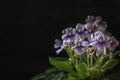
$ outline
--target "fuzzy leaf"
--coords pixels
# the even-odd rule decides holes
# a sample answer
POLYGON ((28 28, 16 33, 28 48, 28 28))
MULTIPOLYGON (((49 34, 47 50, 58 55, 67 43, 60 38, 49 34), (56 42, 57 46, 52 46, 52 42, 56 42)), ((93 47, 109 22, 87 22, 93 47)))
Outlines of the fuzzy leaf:
POLYGON ((85 73, 85 71, 86 73, 88 68, 87 65, 85 63, 81 63, 79 66, 80 70, 85 73))
POLYGON ((82 64, 79 64, 78 68, 79 70, 78 75, 81 79, 85 79, 89 76, 88 69, 87 65, 84 63, 80 63, 82 64))
POLYGON ((98 70, 100 69, 92 68, 90 70, 90 78, 91 80, 100 79, 100 78, 102 75, 102 73, 98 70))
POLYGON ((69 60, 65 58, 57 58, 49 57, 50 64, 56 67, 56 68, 61 69, 68 72, 74 72, 71 65, 70 64, 69 60))
POLYGON ((105 63, 106 59, 108 59, 108 56, 104 55, 101 55, 99 59, 98 58, 98 62, 97 62, 95 67, 101 68, 105 63))
POLYGON ((119 62, 117 59, 111 59, 107 61, 102 67, 102 69, 103 71, 111 69, 115 67, 119 62))
POLYGON ((69 77, 65 80, 79 80, 77 78, 72 76, 67 76, 69 77))
POLYGON ((50 68, 48 69, 43 73, 36 75, 29 80, 63 80, 66 75, 67 77, 67 74, 66 74, 61 70, 54 68, 50 68))

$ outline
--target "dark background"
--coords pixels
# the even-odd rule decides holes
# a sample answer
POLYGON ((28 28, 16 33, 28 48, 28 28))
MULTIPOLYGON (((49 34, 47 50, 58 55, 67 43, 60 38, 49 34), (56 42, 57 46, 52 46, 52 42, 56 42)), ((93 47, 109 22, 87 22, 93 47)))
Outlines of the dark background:
POLYGON ((49 67, 50 67, 50 65, 48 61, 48 57, 56 55, 55 53, 55 49, 53 48, 54 42, 55 39, 61 37, 61 31, 65 28, 70 26, 74 26, 74 28, 76 24, 80 22, 84 23, 87 16, 90 15, 96 16, 100 16, 108 23, 109 27, 108 30, 113 33, 112 34, 116 36, 116 37, 120 42, 120 35, 119 31, 120 23, 120 0, 17 0, 13 1, 9 0, 1 0, 0 3, 0 47, 1 45, 0 52, 0 77, 1 75, 0 80, 10 80, 8 79, 17 80, 28 80, 33 76, 42 72, 49 67))

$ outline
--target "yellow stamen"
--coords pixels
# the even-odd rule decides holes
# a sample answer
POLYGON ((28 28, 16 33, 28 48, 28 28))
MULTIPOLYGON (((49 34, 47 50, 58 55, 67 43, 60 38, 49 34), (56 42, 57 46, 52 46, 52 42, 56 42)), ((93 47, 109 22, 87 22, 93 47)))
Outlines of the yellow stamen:
POLYGON ((79 44, 78 42, 78 46, 81 46, 80 42, 79 44))
POLYGON ((69 32, 68 35, 71 36, 72 34, 72 32, 69 32))
POLYGON ((93 48, 89 48, 89 51, 92 52, 95 50, 93 48))
POLYGON ((78 32, 82 32, 82 29, 79 29, 78 32))
POLYGON ((111 45, 113 42, 112 40, 109 41, 111 45))
POLYGON ((103 39, 98 40, 102 43, 103 41, 103 39))
POLYGON ((87 30, 90 32, 92 32, 92 29, 87 30))

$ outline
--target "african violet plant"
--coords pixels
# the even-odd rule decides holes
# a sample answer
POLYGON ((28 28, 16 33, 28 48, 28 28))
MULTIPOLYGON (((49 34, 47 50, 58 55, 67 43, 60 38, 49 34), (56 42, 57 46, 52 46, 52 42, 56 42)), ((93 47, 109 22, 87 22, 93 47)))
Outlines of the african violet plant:
MULTIPOLYGON (((59 49, 55 52, 59 55, 62 50, 66 51, 68 58, 56 58, 50 57, 49 59, 51 64, 64 72, 63 77, 60 79, 50 79, 53 80, 103 80, 107 78, 106 76, 105 76, 107 72, 116 66, 119 62, 119 60, 115 59, 115 56, 120 52, 114 50, 119 45, 119 43, 114 36, 112 36, 107 30, 106 32, 107 25, 105 21, 104 20, 103 22, 101 17, 98 17, 88 16, 85 24, 78 23, 76 26, 76 28, 69 27, 61 32, 63 33, 62 38, 61 40, 56 39, 55 42, 54 48, 58 48, 59 49)), ((50 80, 49 78, 48 80, 50 80)), ((109 80, 108 78, 107 80, 109 80)))

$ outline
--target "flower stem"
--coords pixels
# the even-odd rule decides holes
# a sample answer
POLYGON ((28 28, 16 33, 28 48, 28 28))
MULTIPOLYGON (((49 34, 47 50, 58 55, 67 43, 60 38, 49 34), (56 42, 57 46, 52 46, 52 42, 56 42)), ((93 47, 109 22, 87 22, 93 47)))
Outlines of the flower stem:
POLYGON ((76 58, 76 65, 75 63, 77 71, 79 71, 79 65, 77 55, 76 58))
POLYGON ((87 53, 87 54, 87 64, 89 68, 90 66, 89 58, 90 58, 89 53, 87 53))
POLYGON ((91 55, 90 58, 90 65, 92 68, 93 62, 93 55, 91 55))
POLYGON ((95 61, 95 63, 97 63, 97 59, 94 54, 93 57, 95 61))

